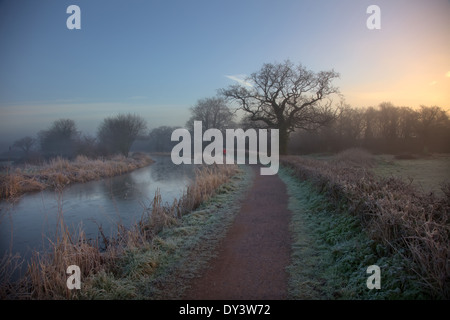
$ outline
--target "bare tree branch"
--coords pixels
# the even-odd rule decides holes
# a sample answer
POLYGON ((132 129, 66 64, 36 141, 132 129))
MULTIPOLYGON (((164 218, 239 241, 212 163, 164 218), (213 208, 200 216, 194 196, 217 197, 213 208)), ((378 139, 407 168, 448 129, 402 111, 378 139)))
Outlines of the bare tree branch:
POLYGON ((262 121, 267 124, 269 128, 276 128, 280 130, 280 153, 286 153, 288 134, 298 128, 306 128, 313 130, 328 123, 336 116, 331 107, 333 101, 329 99, 334 95, 340 95, 338 88, 332 85, 332 81, 340 76, 334 70, 315 73, 305 68, 300 64, 296 66, 288 60, 280 64, 264 64, 260 70, 252 74, 246 81, 253 84, 253 88, 248 88, 241 85, 233 85, 226 89, 219 90, 219 93, 227 99, 237 104, 239 109, 249 113, 251 121, 262 121))

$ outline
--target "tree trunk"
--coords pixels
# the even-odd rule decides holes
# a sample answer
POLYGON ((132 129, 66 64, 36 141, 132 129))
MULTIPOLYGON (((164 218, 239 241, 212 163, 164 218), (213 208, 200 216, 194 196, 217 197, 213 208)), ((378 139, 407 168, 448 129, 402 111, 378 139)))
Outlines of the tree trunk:
POLYGON ((287 150, 289 138, 289 133, 287 129, 288 128, 280 128, 279 131, 279 154, 282 155, 287 155, 288 150, 287 150))

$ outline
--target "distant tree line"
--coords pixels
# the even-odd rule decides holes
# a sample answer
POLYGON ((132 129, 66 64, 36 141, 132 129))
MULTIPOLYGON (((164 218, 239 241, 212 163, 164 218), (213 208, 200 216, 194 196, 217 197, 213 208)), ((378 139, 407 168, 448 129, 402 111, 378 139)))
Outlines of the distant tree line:
MULTIPOLYGON (((410 153, 418 154, 435 152, 439 153, 450 152, 450 119, 448 113, 439 107, 435 106, 430 107, 422 106, 417 110, 407 107, 398 107, 389 102, 385 102, 376 107, 358 108, 347 105, 340 105, 330 113, 326 123, 320 126, 309 129, 298 129, 289 135, 288 154, 303 154, 328 152, 333 153, 354 147, 363 148, 375 153, 403 154, 410 153)), ((170 140, 171 134, 176 127, 163 126, 152 130, 146 141, 147 151, 170 152, 176 143, 170 140)), ((267 128, 267 124, 262 121, 252 121, 250 116, 245 116, 239 121, 234 121, 234 114, 226 123, 216 126, 222 130, 229 128, 241 128, 245 130, 249 128, 267 128)), ((209 100, 202 99, 191 110, 192 115, 184 127, 192 130, 193 121, 203 121, 203 130, 216 127, 214 125, 208 126, 207 116, 213 113, 204 112, 205 106, 204 102, 209 100), (203 112, 198 112, 199 108, 203 112)), ((224 104, 223 109, 229 114, 231 108, 224 104)), ((211 109, 216 108, 213 103, 211 109)))
POLYGON ((333 122, 314 131, 298 130, 292 135, 289 147, 291 153, 306 154, 306 153, 337 152, 353 147, 361 147, 375 153, 385 153, 396 154, 409 153, 450 152, 450 121, 448 113, 438 106, 422 106, 417 110, 407 107, 398 107, 389 102, 383 102, 378 107, 358 108, 347 106, 342 107, 333 122))
MULTIPOLYGON (((288 154, 301 154, 329 152, 333 153, 354 147, 364 148, 375 153, 385 153, 396 154, 409 153, 450 152, 450 118, 446 111, 436 106, 422 106, 417 110, 407 107, 397 107, 386 101, 377 107, 357 108, 346 105, 340 107, 334 119, 326 124, 312 130, 299 129, 291 134, 288 147, 288 154)), ((36 138, 27 136, 15 141, 11 147, 22 151, 22 158, 30 162, 56 157, 73 158, 79 155, 84 155, 92 158, 120 153, 127 157, 130 151, 137 151, 169 153, 178 142, 171 140, 171 133, 179 127, 169 126, 162 126, 146 131, 147 125, 142 116, 123 114, 115 117, 106 118, 99 126, 97 136, 83 135, 77 128, 75 121, 68 119, 55 120, 48 129, 39 131, 36 138)), ((223 130, 227 128, 264 128, 268 126, 262 121, 253 121, 247 116, 236 122, 234 114, 224 100, 216 97, 199 100, 191 110, 192 115, 185 126, 192 130, 193 121, 198 120, 204 123, 203 129, 216 128, 223 130), (207 119, 213 115, 212 119, 207 119)))
POLYGON ((77 128, 75 121, 71 119, 59 119, 53 122, 48 129, 39 131, 36 138, 28 136, 22 138, 15 141, 10 149, 18 149, 22 151, 22 160, 29 162, 39 162, 43 160, 57 157, 61 157, 71 159, 79 155, 84 155, 90 157, 96 157, 117 154, 128 156, 132 145, 138 136, 144 134, 147 127, 146 121, 142 117, 132 114, 120 114, 114 117, 105 118, 100 125, 97 131, 97 136, 83 135, 77 128))
MULTIPOLYGON (((202 121, 202 130, 213 128, 224 131, 228 128, 241 128, 245 130, 251 128, 279 129, 280 154, 300 154, 324 152, 336 152, 353 147, 361 147, 376 153, 395 153, 450 152, 450 121, 446 111, 437 106, 422 106, 417 110, 407 107, 398 107, 389 102, 383 102, 378 107, 357 108, 344 104, 342 95, 332 82, 340 75, 333 70, 316 72, 310 71, 300 64, 296 65, 288 60, 283 63, 267 63, 259 70, 240 83, 218 90, 218 96, 200 99, 190 108, 191 116, 184 126, 192 132, 194 121, 202 121), (236 120, 236 110, 242 111, 244 115, 240 120, 236 120)), ((179 142, 170 140, 172 133, 177 127, 161 126, 148 131, 145 119, 135 114, 120 114, 113 117, 105 118, 98 127, 96 136, 83 135, 77 128, 75 122, 70 119, 58 119, 48 129, 40 131, 36 138, 24 137, 14 142, 11 149, 21 150, 24 159, 60 157, 71 158, 80 155, 94 157, 117 154, 128 156, 130 151, 169 152, 179 142)))

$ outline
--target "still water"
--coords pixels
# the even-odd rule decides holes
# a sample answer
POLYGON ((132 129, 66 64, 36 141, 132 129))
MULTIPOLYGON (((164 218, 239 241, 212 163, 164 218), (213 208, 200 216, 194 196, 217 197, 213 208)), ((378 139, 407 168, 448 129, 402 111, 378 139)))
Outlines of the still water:
POLYGON ((107 236, 113 235, 119 222, 127 227, 139 220, 142 216, 146 207, 150 205, 158 188, 164 202, 171 203, 182 195, 186 187, 195 177, 194 166, 186 165, 173 165, 170 156, 151 156, 156 162, 148 166, 120 176, 68 186, 60 193, 50 190, 24 195, 18 202, 11 203, 4 201, 0 203, 0 256, 7 252, 18 253, 25 258, 30 257, 33 250, 40 250, 48 245, 48 238, 52 238, 58 225, 58 218, 62 212, 65 224, 72 230, 78 230, 81 225, 88 238, 95 239, 99 236, 99 225, 107 236))

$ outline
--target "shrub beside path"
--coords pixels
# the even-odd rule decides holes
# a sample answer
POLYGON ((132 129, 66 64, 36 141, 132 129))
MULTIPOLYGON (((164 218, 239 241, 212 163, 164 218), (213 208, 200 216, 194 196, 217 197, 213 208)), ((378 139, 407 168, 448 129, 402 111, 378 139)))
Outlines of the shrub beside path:
POLYGON ((217 256, 210 261, 209 267, 202 276, 193 280, 191 286, 185 293, 185 299, 212 299, 216 300, 225 299, 286 299, 288 295, 288 274, 285 268, 290 264, 291 244, 291 238, 289 227, 291 213, 288 207, 288 196, 284 182, 277 175, 269 176, 261 176, 259 172, 259 166, 252 166, 255 173, 253 184, 234 222, 219 247, 217 256))

